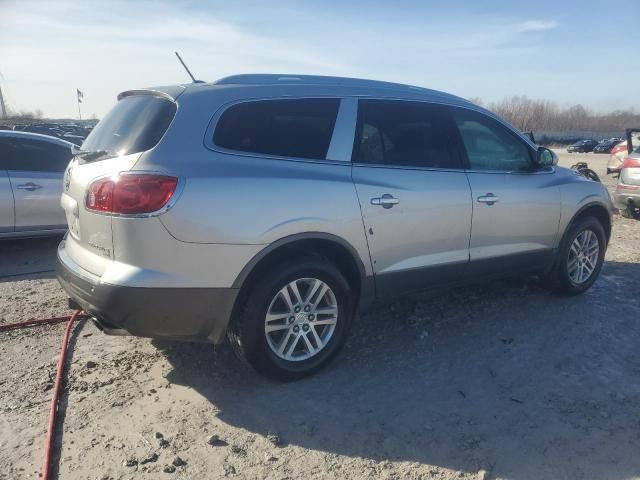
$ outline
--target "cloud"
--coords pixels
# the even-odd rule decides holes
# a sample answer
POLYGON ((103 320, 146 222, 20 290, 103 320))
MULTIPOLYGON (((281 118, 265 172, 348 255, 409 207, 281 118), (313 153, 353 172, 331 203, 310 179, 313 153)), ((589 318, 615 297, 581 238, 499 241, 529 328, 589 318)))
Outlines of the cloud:
POLYGON ((559 23, 554 20, 529 20, 519 24, 516 29, 520 32, 536 32, 556 29, 559 27, 559 23))

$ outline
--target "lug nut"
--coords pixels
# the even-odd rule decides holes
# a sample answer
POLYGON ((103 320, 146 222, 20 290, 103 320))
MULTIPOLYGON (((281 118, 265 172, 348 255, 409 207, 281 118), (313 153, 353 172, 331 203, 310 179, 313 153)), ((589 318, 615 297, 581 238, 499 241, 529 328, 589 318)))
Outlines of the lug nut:
POLYGON ((309 321, 313 321, 315 318, 316 317, 312 314, 310 314, 309 316, 308 314, 308 319, 309 321))
POLYGON ((307 312, 311 311, 310 310, 310 306, 308 305, 304 307, 304 311, 307 312))
POLYGON ((293 329, 294 333, 298 333, 299 331, 299 326, 295 325, 293 329))
POLYGON ((302 309, 298 306, 296 306, 294 310, 295 313, 299 313, 301 310, 302 309))
POLYGON ((290 324, 294 322, 295 321, 295 317, 291 316, 292 317, 289 317, 288 321, 290 324))
POLYGON ((309 326, 308 324, 304 324, 303 327, 303 329, 305 332, 309 330, 309 326))

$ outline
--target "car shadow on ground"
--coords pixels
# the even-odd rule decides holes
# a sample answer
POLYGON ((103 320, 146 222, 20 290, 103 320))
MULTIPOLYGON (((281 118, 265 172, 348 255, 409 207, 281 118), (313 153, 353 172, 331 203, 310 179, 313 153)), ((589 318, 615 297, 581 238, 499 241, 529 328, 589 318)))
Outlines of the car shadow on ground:
POLYGON ((285 443, 319 451, 374 460, 411 461, 469 472, 488 469, 492 476, 519 479, 563 478, 593 478, 626 479, 640 473, 638 409, 640 405, 640 358, 636 352, 640 341, 640 301, 629 292, 640 292, 640 264, 607 262, 599 280, 586 295, 570 298, 553 296, 534 281, 522 283, 501 282, 481 287, 458 289, 435 295, 414 295, 376 305, 360 316, 344 350, 329 367, 311 378, 285 384, 268 381, 242 367, 227 347, 172 343, 162 348, 173 367, 167 380, 194 388, 221 411, 219 418, 227 424, 259 434, 277 433, 285 443))
POLYGON ((39 278, 55 278, 55 264, 57 247, 63 236, 59 236, 13 240, 0 240, 0 282, 9 281, 13 281, 21 276, 26 275, 37 274, 39 278))

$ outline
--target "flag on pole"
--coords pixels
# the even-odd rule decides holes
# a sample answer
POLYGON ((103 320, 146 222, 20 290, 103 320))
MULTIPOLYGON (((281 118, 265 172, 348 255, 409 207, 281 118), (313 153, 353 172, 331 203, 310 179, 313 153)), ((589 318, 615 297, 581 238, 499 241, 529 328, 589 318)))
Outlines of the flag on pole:
POLYGON ((83 92, 78 89, 77 90, 77 99, 78 103, 82 103, 83 96, 84 96, 83 92))

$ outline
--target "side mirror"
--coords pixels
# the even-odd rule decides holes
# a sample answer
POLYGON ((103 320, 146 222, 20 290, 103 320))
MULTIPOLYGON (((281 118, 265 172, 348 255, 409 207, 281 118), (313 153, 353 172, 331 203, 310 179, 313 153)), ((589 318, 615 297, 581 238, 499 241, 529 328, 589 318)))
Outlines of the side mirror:
POLYGON ((558 156, 551 150, 545 147, 538 147, 536 158, 536 162, 539 166, 546 167, 557 165, 558 161, 558 156))

